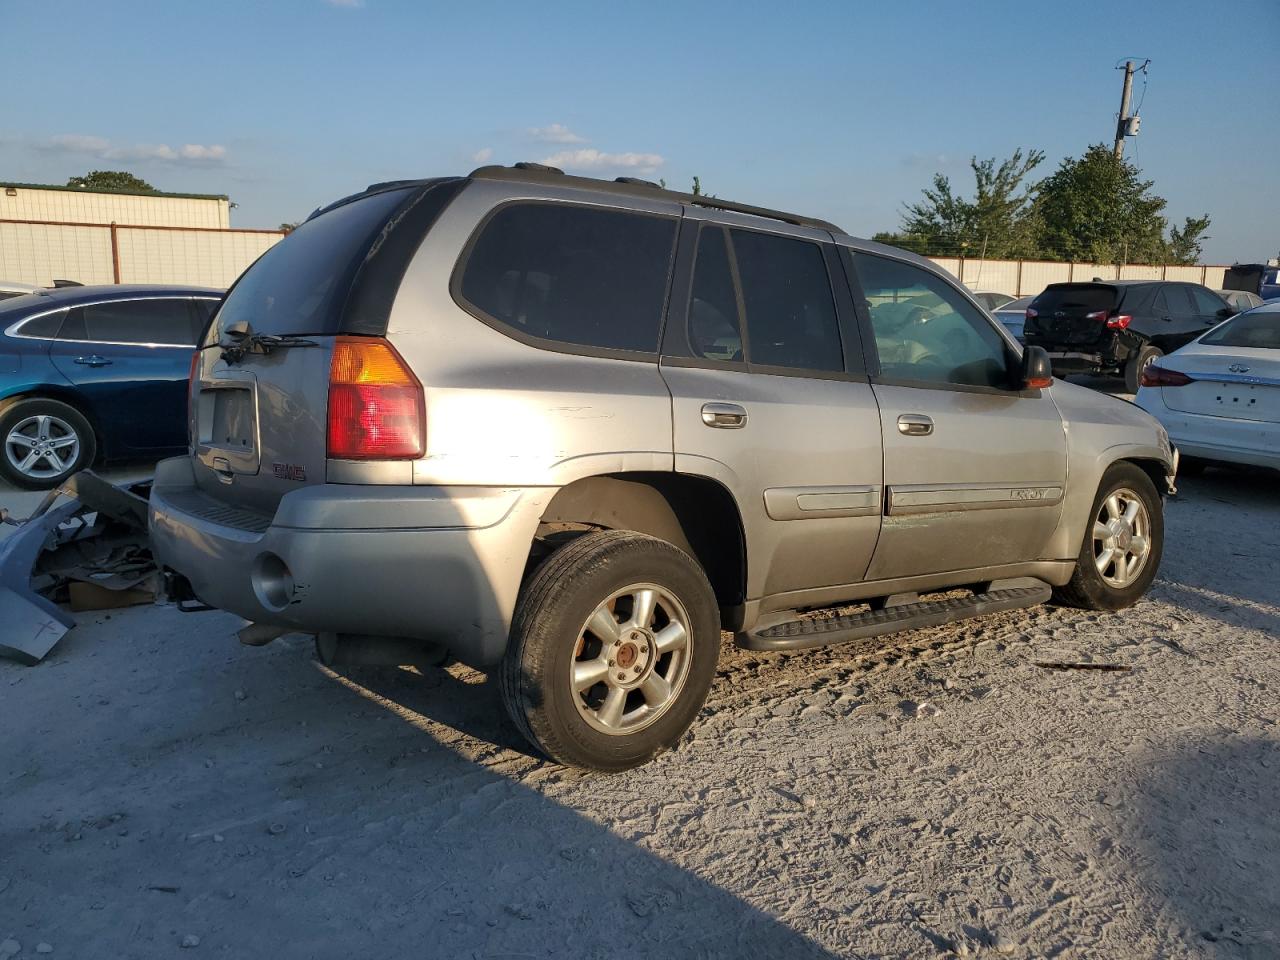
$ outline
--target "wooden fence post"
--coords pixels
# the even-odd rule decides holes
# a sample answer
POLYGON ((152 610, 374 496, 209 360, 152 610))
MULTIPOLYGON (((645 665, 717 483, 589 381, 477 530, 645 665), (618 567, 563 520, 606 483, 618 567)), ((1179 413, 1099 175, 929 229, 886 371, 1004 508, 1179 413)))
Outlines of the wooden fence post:
POLYGON ((110 223, 110 238, 112 257, 114 284, 121 284, 121 272, 120 268, 118 234, 117 225, 114 221, 110 223))

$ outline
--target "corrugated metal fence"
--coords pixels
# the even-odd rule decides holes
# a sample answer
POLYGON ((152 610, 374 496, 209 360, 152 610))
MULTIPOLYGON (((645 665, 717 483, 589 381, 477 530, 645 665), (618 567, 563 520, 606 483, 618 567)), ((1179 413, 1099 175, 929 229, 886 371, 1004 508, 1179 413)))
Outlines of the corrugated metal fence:
MULTIPOLYGON (((49 286, 57 278, 89 283, 167 283, 228 287, 250 263, 285 235, 279 231, 60 222, 0 219, 0 279, 49 286)), ((1020 296, 1040 293, 1048 283, 1092 279, 1178 279, 1220 288, 1226 266, 1163 266, 930 258, 971 288, 1020 296)))
POLYGON ((225 288, 229 286, 249 264, 285 235, 279 231, 156 226, 152 225, 92 224, 23 220, 0 220, 0 279, 49 286, 58 278, 87 284, 134 283, 189 284, 225 288))
POLYGON ((1227 265, 1129 265, 1032 261, 1009 261, 934 257, 929 259, 954 275, 973 290, 999 292, 1016 296, 1038 295, 1049 283, 1077 281, 1130 279, 1173 280, 1197 283, 1213 288, 1221 288, 1227 265))

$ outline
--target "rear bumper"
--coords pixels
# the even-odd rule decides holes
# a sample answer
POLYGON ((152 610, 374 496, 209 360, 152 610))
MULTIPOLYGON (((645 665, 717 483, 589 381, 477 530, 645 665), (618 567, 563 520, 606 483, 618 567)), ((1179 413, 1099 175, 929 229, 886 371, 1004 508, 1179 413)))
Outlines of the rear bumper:
POLYGON ((185 576, 201 601, 251 620, 311 633, 330 632, 420 639, 445 646, 461 661, 477 666, 492 664, 502 657, 524 567, 543 506, 555 490, 544 488, 407 487, 324 484, 302 487, 284 497, 270 522, 236 518, 196 487, 188 457, 164 461, 158 466, 150 504, 150 534, 157 562, 185 576))
POLYGON ((1059 343, 1041 336, 1028 335, 1025 342, 1029 345, 1040 346, 1048 352, 1055 373, 1107 373, 1120 371, 1133 352, 1125 341, 1113 334, 1104 339, 1101 344, 1096 342, 1090 346, 1082 346, 1059 343))
POLYGON ((1170 409, 1163 401, 1161 388, 1144 388, 1137 394, 1136 403, 1162 423, 1182 456, 1210 460, 1280 469, 1280 425, 1273 423, 1187 413, 1170 409))

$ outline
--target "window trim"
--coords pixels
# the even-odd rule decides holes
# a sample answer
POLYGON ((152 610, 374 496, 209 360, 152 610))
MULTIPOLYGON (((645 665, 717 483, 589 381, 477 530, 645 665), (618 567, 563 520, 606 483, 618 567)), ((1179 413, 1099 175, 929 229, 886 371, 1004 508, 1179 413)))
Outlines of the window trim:
POLYGON ((775 230, 709 218, 686 216, 683 220, 675 275, 678 285, 673 285, 667 322, 661 346, 661 363, 668 366, 763 375, 865 383, 869 380, 856 315, 848 290, 833 271, 839 259, 832 242, 775 230), (841 352, 842 370, 828 370, 753 363, 750 359, 750 340, 735 250, 730 232, 735 229, 813 244, 820 250, 834 309, 841 352), (723 230, 738 309, 744 361, 727 361, 668 353, 667 336, 675 336, 687 351, 692 355, 692 346, 688 341, 688 315, 701 230, 710 228, 723 230))
POLYGON ((459 308, 492 329, 520 343, 551 352, 577 356, 655 363, 659 360, 666 324, 679 250, 681 217, 671 214, 649 212, 615 204, 568 200, 546 197, 520 197, 502 201, 487 211, 472 231, 456 261, 448 285, 450 296, 459 308), (503 210, 516 205, 554 205, 615 212, 670 221, 675 227, 667 266, 666 281, 657 321, 657 335, 654 351, 636 351, 591 346, 535 336, 519 330, 491 315, 467 299, 462 293, 462 280, 480 238, 492 220, 503 210))
POLYGON ((52 337, 32 336, 21 333, 21 328, 29 322, 57 313, 68 313, 73 309, 110 304, 158 300, 181 300, 191 309, 191 301, 204 300, 219 304, 220 298, 205 294, 195 295, 145 295, 102 299, 65 305, 31 314, 13 323, 2 332, 5 336, 33 341, 53 343, 62 342, 69 343, 166 349, 198 349, 199 339, 191 344, 179 344, 129 341, 94 340, 62 340, 56 335, 52 337))
POLYGON ((1042 388, 1028 389, 1013 386, 999 387, 884 376, 874 335, 874 328, 865 305, 866 301, 854 261, 855 254, 891 260, 927 273, 932 273, 976 307, 979 317, 994 329, 1005 345, 1007 359, 1021 359, 1022 348, 1007 330, 976 302, 968 290, 952 281, 940 272, 930 270, 906 258, 879 251, 872 251, 844 244, 837 244, 841 260, 844 265, 863 344, 869 382, 874 385, 880 385, 1021 398, 1039 398, 1042 394, 1042 388))

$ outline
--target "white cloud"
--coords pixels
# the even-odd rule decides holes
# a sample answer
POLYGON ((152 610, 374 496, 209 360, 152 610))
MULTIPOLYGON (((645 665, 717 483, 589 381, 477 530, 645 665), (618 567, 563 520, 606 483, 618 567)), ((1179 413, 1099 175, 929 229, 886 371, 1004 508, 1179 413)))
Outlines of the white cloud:
POLYGON ((351 9, 364 7, 364 0, 325 0, 328 6, 351 9))
POLYGON ((227 156, 227 149, 223 145, 185 144, 175 147, 165 144, 114 144, 108 139, 91 135, 65 134, 51 137, 35 146, 44 151, 90 155, 105 160, 157 161, 175 163, 214 164, 223 162, 227 156))
POLYGON ((662 156, 654 153, 638 153, 634 152, 612 153, 603 152, 592 148, 562 151, 542 160, 543 164, 566 169, 588 171, 625 170, 641 173, 654 173, 665 161, 662 156))
POLYGON ((533 139, 540 142, 565 144, 582 143, 587 142, 585 138, 573 132, 562 124, 556 123, 545 127, 530 128, 528 132, 533 139))
POLYGON ((483 164, 492 159, 494 151, 492 147, 484 147, 471 155, 471 161, 478 164, 483 164))

